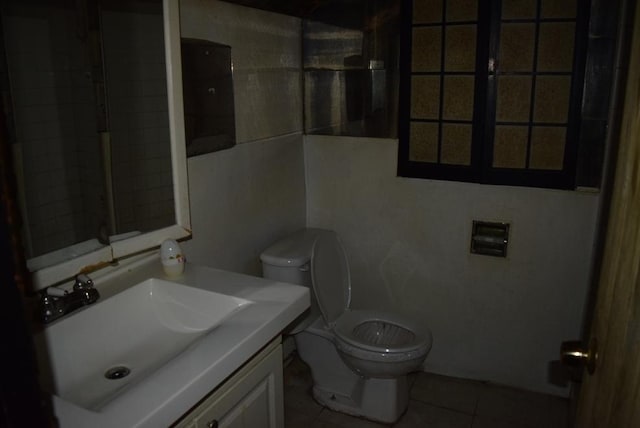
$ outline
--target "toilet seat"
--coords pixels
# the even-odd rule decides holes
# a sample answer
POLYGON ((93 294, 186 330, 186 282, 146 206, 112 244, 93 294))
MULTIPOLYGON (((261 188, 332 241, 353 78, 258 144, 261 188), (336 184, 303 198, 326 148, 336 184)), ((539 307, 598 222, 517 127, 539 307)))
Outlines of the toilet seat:
POLYGON ((432 339, 430 331, 422 328, 414 322, 396 314, 372 311, 350 310, 351 286, 349 268, 345 252, 335 233, 330 230, 318 235, 313 247, 313 255, 311 260, 312 285, 317 298, 319 307, 326 323, 333 331, 336 339, 336 347, 343 352, 364 360, 385 362, 402 361, 423 358, 431 347, 432 339))
POLYGON ((421 329, 418 324, 397 314, 389 313, 382 313, 371 311, 362 311, 346 310, 336 323, 334 327, 334 333, 341 342, 341 346, 345 351, 351 347, 375 353, 402 354, 407 360, 417 356, 424 355, 430 348, 432 342, 429 331, 421 329))

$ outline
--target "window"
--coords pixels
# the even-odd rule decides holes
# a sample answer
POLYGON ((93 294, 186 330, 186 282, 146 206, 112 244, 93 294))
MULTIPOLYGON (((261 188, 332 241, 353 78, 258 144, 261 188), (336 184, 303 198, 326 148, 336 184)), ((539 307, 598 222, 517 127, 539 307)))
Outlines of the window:
POLYGON ((404 2, 402 30, 398 175, 404 176, 486 183, 574 189, 575 185, 582 112, 583 91, 588 41, 589 2, 572 0, 416 0, 404 2))

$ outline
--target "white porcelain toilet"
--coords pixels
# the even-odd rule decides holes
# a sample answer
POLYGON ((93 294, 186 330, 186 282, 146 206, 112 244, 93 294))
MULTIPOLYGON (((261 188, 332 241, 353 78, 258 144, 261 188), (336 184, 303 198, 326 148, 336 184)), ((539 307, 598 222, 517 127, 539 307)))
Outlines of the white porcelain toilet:
POLYGON ((298 323, 291 332, 294 336, 299 355, 311 368, 314 385, 313 394, 317 401, 332 409, 386 423, 393 423, 403 414, 408 404, 408 391, 407 374, 420 368, 432 345, 432 336, 429 329, 399 315, 371 310, 349 310, 351 290, 349 268, 344 250, 335 232, 321 229, 303 229, 271 246, 262 253, 263 276, 270 279, 307 286, 312 289, 312 307, 309 315, 298 323))

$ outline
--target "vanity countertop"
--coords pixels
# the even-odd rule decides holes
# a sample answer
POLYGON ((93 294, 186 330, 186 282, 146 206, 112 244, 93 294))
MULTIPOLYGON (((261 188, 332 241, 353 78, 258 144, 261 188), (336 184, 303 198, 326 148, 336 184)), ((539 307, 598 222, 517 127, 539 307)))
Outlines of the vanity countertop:
POLYGON ((113 273, 93 280, 105 299, 149 278, 158 278, 246 299, 254 302, 199 339, 171 360, 139 382, 128 386, 124 391, 97 411, 91 411, 64 400, 57 396, 53 396, 54 412, 62 428, 81 427, 152 427, 167 426, 176 421, 201 399, 228 377, 275 337, 291 322, 309 307, 309 290, 303 287, 191 264, 187 264, 185 271, 181 276, 168 278, 162 271, 159 259, 155 255, 124 269, 124 273, 113 273))

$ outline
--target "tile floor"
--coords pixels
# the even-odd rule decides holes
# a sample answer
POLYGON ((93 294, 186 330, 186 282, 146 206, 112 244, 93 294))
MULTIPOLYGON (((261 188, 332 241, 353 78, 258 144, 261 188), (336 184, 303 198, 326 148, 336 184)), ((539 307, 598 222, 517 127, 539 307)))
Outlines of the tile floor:
MULTIPOLYGON (((411 375, 412 384, 408 411, 391 427, 399 428, 568 428, 568 401, 561 398, 493 385, 481 382, 463 380, 425 373, 411 375)), ((292 361, 284 368, 285 428, 372 428, 389 426, 335 412, 321 406, 311 396, 311 377, 308 367, 295 356, 292 361)))

